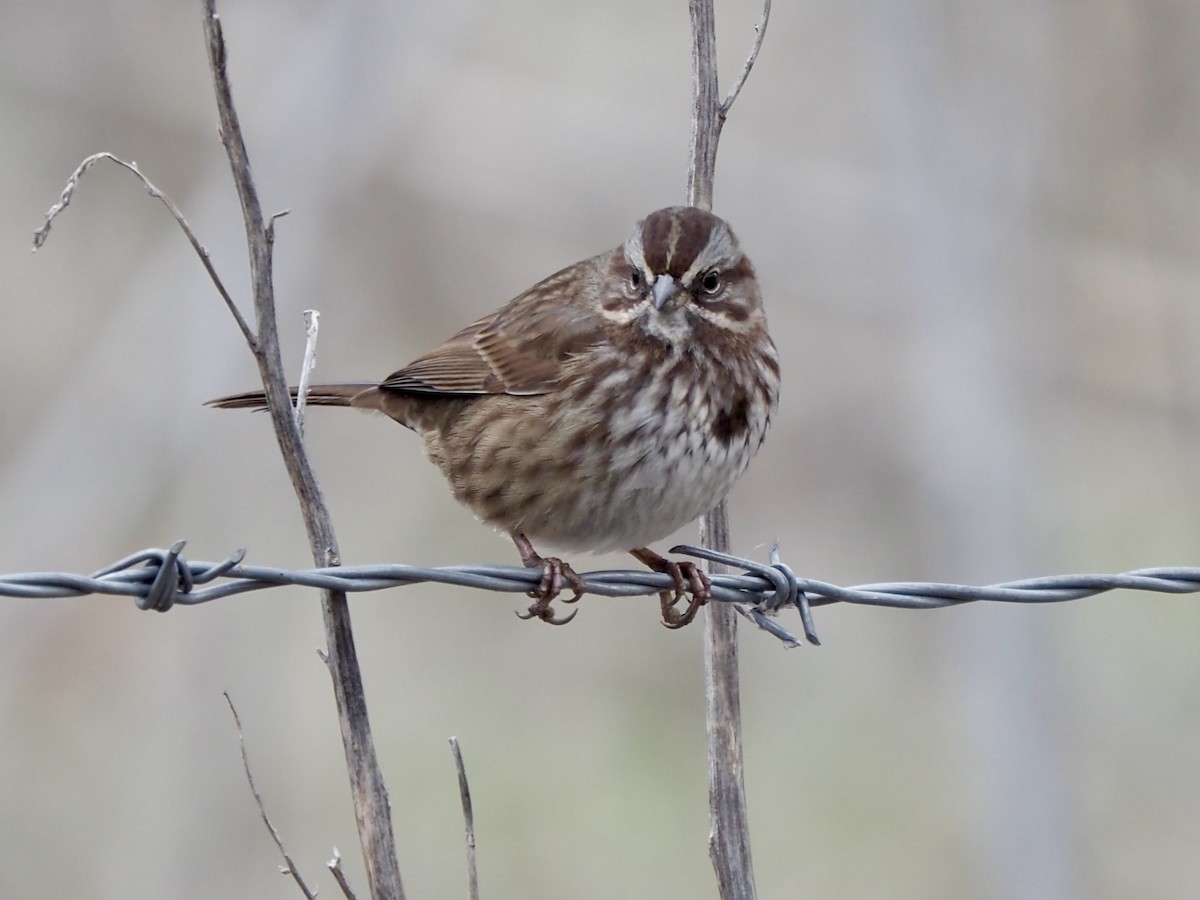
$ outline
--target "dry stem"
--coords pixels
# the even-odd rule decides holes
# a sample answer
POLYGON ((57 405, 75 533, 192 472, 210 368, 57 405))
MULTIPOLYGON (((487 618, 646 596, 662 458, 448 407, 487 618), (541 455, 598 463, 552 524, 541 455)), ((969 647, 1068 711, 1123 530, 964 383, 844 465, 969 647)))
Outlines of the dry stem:
MULTIPOLYGON (((257 334, 251 348, 258 364, 281 453, 301 505, 314 560, 318 566, 336 565, 340 560, 330 515, 303 445, 300 430, 290 401, 279 348, 274 308, 272 274, 273 216, 269 222, 263 217, 226 70, 226 49, 214 0, 204 0, 204 31, 218 110, 221 135, 243 211, 251 266, 257 334)), ((372 898, 398 900, 404 897, 396 855, 388 798, 375 754, 345 592, 325 591, 322 603, 327 642, 327 662, 333 683, 359 835, 372 898)))
POLYGON ((342 892, 346 900, 357 900, 356 895, 349 883, 341 867, 341 857, 339 852, 335 846, 333 849, 333 857, 328 861, 327 866, 342 892))
POLYGON ((278 832, 269 818, 262 798, 256 786, 248 760, 243 729, 238 713, 228 692, 223 692, 224 696, 232 714, 238 735, 241 757, 247 781, 261 816, 286 865, 284 874, 290 874, 308 900, 315 900, 317 894, 315 890, 310 890, 297 869, 286 849, 278 832))
MULTIPOLYGON (((706 709, 709 766, 710 852, 722 900, 754 900, 756 895, 753 872, 743 774, 736 611, 732 604, 709 604, 706 620, 705 643, 706 709)), ((711 209, 716 156, 722 125, 756 60, 769 16, 770 0, 764 0, 764 8, 749 55, 731 92, 723 103, 719 101, 713 0, 689 0, 693 39, 693 97, 692 144, 688 176, 688 198, 691 205, 711 209)), ((723 501, 701 519, 701 543, 724 554, 730 552, 727 504, 723 501)))
POLYGON ((468 781, 458 739, 450 736, 449 740, 456 767, 463 810, 468 877, 468 900, 479 900, 479 893, 476 860, 476 845, 473 816, 473 808, 468 781))
POLYGON ((156 187, 141 171, 135 162, 124 160, 108 152, 98 152, 84 159, 69 177, 58 202, 47 211, 43 225, 35 231, 32 250, 37 252, 47 240, 54 219, 68 207, 83 175, 100 160, 108 160, 134 174, 141 182, 151 196, 163 203, 172 215, 192 246, 250 346, 254 348, 256 344, 254 335, 217 273, 206 248, 200 243, 183 214, 169 197, 156 187))

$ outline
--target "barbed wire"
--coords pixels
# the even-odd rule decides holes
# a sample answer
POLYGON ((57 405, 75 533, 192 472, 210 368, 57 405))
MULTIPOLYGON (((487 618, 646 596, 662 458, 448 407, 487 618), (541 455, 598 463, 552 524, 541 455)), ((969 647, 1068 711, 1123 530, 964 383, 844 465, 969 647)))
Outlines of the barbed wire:
MULTIPOLYGON (((289 585, 356 592, 374 591, 420 583, 436 583, 511 593, 527 593, 537 585, 542 573, 537 569, 499 565, 465 565, 434 567, 387 564, 291 570, 242 564, 246 551, 238 550, 221 562, 189 562, 181 556, 185 542, 181 540, 168 549, 147 549, 124 558, 88 576, 53 571, 0 575, 0 596, 31 598, 64 598, 97 594, 133 597, 138 608, 165 612, 175 605, 195 605, 241 593, 289 585)), ((1118 589, 1182 594, 1200 592, 1200 567, 1145 568, 1121 573, 1046 576, 982 586, 927 582, 893 582, 844 587, 796 576, 773 547, 766 564, 690 545, 678 545, 670 552, 719 563, 742 571, 738 574, 712 574, 712 600, 735 603, 739 612, 791 648, 802 642, 773 619, 786 607, 797 608, 807 642, 820 645, 810 611, 814 607, 843 603, 909 609, 931 609, 982 601, 1013 603, 1051 603, 1075 600, 1118 589)), ((581 574, 586 593, 610 597, 648 596, 675 589, 671 576, 647 570, 601 570, 581 574)))

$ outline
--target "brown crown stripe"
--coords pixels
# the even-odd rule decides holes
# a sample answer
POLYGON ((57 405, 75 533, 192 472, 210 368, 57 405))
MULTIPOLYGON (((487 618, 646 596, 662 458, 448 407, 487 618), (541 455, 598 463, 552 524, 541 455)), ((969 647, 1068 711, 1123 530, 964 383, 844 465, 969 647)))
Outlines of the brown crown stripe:
POLYGON ((699 255, 708 245, 713 228, 718 226, 721 220, 709 213, 695 208, 686 207, 661 210, 653 213, 644 220, 642 228, 642 245, 647 267, 651 272, 668 274, 678 279, 688 271, 699 255))
POLYGON ((642 246, 647 267, 652 272, 664 272, 667 268, 667 262, 673 246, 672 232, 675 225, 674 217, 666 210, 654 213, 647 217, 642 226, 642 246))

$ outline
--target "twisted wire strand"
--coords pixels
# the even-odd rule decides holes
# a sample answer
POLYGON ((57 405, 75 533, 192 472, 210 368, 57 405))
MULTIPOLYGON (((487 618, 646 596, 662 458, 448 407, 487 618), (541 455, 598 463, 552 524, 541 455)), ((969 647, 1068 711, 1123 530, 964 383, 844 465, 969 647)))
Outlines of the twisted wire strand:
MULTIPOLYGON (((0 597, 57 598, 102 594, 134 597, 137 607, 164 612, 174 605, 195 605, 241 593, 289 585, 357 592, 372 591, 423 583, 437 583, 509 593, 528 593, 541 579, 541 570, 501 565, 471 565, 430 567, 390 564, 294 570, 242 564, 246 551, 240 549, 218 563, 187 561, 181 556, 185 541, 178 541, 168 549, 147 549, 124 558, 88 576, 53 571, 0 575, 0 597)), ((713 600, 735 603, 739 612, 791 648, 802 642, 776 622, 773 616, 786 607, 797 608, 806 640, 819 645, 810 609, 839 602, 907 609, 933 609, 973 602, 1046 603, 1075 600, 1118 589, 1174 593, 1200 593, 1200 567, 1145 568, 1122 573, 1045 576, 982 586, 924 582, 894 582, 845 587, 796 576, 772 548, 768 565, 690 545, 678 545, 670 552, 728 565, 742 573, 711 575, 713 600)), ((646 570, 602 570, 581 574, 587 593, 611 597, 647 596, 675 589, 671 576, 646 570)))

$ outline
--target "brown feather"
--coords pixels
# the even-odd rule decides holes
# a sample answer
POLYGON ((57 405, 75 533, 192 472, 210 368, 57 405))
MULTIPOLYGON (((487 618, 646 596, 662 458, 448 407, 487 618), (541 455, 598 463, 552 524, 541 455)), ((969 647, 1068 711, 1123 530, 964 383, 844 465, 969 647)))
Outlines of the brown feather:
MULTIPOLYGON (((311 387, 306 398, 306 404, 318 406, 352 406, 355 397, 375 387, 370 383, 317 384, 311 387)), ((231 395, 205 402, 206 406, 229 409, 242 408, 265 410, 267 406, 264 392, 260 390, 231 395)), ((296 400, 297 388, 293 386, 289 390, 292 401, 296 400)))
POLYGON ((603 340, 603 330, 594 309, 569 302, 576 296, 560 288, 565 283, 598 279, 601 266, 613 256, 609 252, 568 267, 534 286, 494 313, 471 324, 437 348, 389 376, 378 386, 384 391, 458 396, 494 394, 533 395, 554 392, 561 383, 565 368, 573 356, 603 340))
POLYGON ((379 386, 382 390, 419 393, 472 394, 491 393, 485 388, 486 381, 492 374, 481 358, 474 345, 479 331, 494 319, 498 313, 493 313, 465 327, 438 347, 385 378, 379 386))

